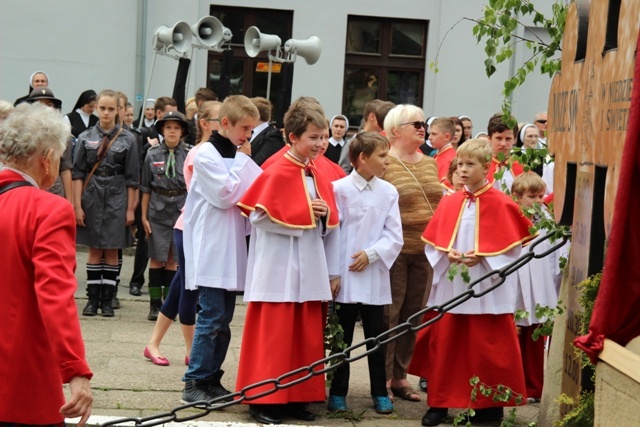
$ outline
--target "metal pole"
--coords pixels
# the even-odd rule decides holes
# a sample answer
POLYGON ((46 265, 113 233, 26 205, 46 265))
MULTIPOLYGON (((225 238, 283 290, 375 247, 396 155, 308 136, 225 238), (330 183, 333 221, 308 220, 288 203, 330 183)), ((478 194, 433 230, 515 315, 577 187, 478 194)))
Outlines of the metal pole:
MULTIPOLYGON (((148 80, 143 99, 143 110, 148 96, 151 81, 155 65, 155 61, 157 56, 157 52, 154 52, 154 54, 148 80)), ((141 118, 140 120, 142 124, 143 123, 141 118)))
POLYGON ((272 58, 270 54, 269 56, 269 64, 268 75, 267 86, 266 99, 269 100, 270 100, 270 88, 271 84, 272 64, 272 58))

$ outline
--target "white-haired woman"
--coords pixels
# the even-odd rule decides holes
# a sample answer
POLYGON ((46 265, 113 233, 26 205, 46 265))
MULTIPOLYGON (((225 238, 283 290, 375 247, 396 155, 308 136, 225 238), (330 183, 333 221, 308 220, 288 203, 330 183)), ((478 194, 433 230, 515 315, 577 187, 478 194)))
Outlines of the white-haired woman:
MULTIPOLYGON (((443 194, 438 178, 437 164, 433 158, 424 155, 419 149, 425 139, 426 124, 423 111, 418 106, 400 104, 390 110, 384 121, 384 128, 391 145, 389 153, 391 162, 382 178, 395 186, 399 194, 399 202, 404 242, 401 252, 391 269, 392 304, 385 307, 384 316, 385 325, 390 329, 401 323, 424 307, 429 292, 433 272, 424 254, 424 242, 420 239, 443 194)), ((389 390, 394 395, 410 401, 420 401, 420 396, 409 384, 406 377, 415 342, 415 334, 408 333, 387 345, 386 362, 386 372, 389 390)))
POLYGON ((78 426, 83 425, 91 413, 92 396, 89 383, 92 373, 85 359, 85 351, 74 296, 77 286, 74 272, 76 262, 74 209, 67 200, 43 190, 51 186, 58 175, 58 165, 70 134, 69 125, 65 124, 59 112, 38 103, 33 104, 21 103, 0 125, 0 161, 3 165, 0 175, 0 211, 3 219, 0 223, 0 269, 4 277, 0 282, 0 311, 4 314, 0 337, 0 376, 2 383, 0 390, 0 425, 7 423, 15 425, 64 425, 64 418, 82 417, 78 426), (69 383, 71 394, 66 403, 61 383, 69 383))

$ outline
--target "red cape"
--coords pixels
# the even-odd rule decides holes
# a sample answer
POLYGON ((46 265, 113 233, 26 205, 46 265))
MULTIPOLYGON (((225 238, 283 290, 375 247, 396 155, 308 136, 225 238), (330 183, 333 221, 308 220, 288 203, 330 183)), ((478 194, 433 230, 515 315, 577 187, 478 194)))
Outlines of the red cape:
POLYGON ((489 170, 487 174, 487 178, 492 185, 495 181, 495 176, 494 176, 500 165, 508 164, 510 166, 510 170, 514 178, 525 172, 522 165, 518 162, 514 160, 512 161, 508 159, 504 162, 501 162, 493 155, 491 160, 489 170))
POLYGON ((466 191, 459 191, 442 198, 433 216, 429 222, 422 236, 422 240, 439 250, 449 252, 452 248, 457 236, 463 212, 468 207, 470 199, 475 198, 476 220, 475 243, 475 254, 481 256, 495 256, 506 252, 515 246, 524 244, 536 236, 531 235, 529 229, 532 225, 531 221, 525 217, 520 208, 510 197, 491 187, 491 183, 487 183, 472 195, 466 191))
MULTIPOLYGON (((305 170, 306 165, 296 159, 287 152, 284 156, 280 156, 260 175, 243 196, 237 205, 246 217, 257 208, 264 210, 272 221, 290 228, 315 228, 317 224, 306 187, 305 170)), ((313 161, 310 161, 310 170, 315 182, 315 187, 318 197, 325 201, 329 208, 326 225, 329 229, 339 225, 338 211, 335 201, 331 182, 321 173, 317 171, 313 161)))
POLYGON ((451 161, 456 157, 456 151, 452 145, 448 145, 438 152, 434 157, 438 166, 438 177, 441 183, 446 183, 449 187, 450 185, 447 180, 447 176, 449 169, 451 161))
POLYGON ((314 161, 315 165, 319 172, 332 182, 347 176, 347 175, 341 167, 323 155, 319 155, 314 161))
POLYGON ((264 171, 276 161, 286 154, 290 150, 290 146, 286 145, 285 146, 265 160, 266 161, 262 163, 261 167, 264 171))

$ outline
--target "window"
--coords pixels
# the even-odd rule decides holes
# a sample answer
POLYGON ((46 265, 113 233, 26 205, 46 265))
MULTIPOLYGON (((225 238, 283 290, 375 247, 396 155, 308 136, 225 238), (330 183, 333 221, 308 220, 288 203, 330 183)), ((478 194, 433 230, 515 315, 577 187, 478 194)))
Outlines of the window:
POLYGON ((361 122, 364 105, 375 98, 392 101, 397 104, 401 103, 422 105, 425 69, 428 21, 375 18, 355 16, 348 16, 342 114, 347 116, 351 125, 358 126, 361 122))
MULTIPOLYGON (((278 35, 284 46, 285 40, 291 39, 293 12, 285 10, 246 8, 238 7, 211 6, 210 15, 217 18, 232 31, 231 50, 233 58, 230 62, 230 83, 229 94, 243 94, 250 97, 259 96, 266 96, 268 72, 257 71, 259 63, 268 62, 267 52, 263 51, 254 58, 248 56, 244 48, 244 37, 246 29, 252 26, 258 27, 261 33, 278 35)), ((221 69, 223 65, 223 56, 230 53, 209 52, 208 61, 208 77, 207 86, 217 93, 225 92, 220 85, 221 69)), ((282 84, 282 75, 274 70, 271 81, 270 98, 276 112, 277 104, 277 96, 282 84)))

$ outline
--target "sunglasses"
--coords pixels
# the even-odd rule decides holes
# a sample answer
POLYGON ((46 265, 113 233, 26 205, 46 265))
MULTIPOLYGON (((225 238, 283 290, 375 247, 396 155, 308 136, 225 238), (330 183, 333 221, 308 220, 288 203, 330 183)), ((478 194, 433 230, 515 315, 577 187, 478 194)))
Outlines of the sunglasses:
POLYGON ((410 122, 402 123, 401 126, 406 125, 413 125, 413 127, 417 130, 423 128, 426 130, 428 126, 426 122, 420 121, 413 121, 415 122, 410 122))
POLYGON ((540 120, 536 120, 536 122, 543 124, 546 124, 547 122, 547 120, 539 119, 540 120))

